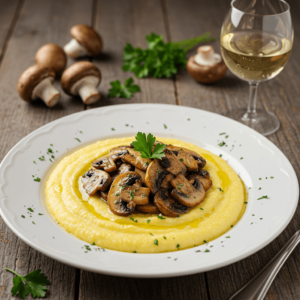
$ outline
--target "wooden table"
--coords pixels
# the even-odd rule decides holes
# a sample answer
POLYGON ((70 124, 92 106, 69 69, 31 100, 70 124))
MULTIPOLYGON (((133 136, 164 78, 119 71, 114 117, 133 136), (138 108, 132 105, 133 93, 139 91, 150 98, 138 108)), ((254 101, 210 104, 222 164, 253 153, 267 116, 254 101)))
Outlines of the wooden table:
MULTIPOLYGON (((172 79, 135 79, 143 92, 135 94, 131 100, 107 98, 109 83, 117 78, 122 81, 133 74, 121 71, 123 48, 127 42, 137 46, 146 47, 145 36, 151 32, 162 34, 166 40, 176 41, 196 36, 209 31, 218 39, 213 46, 219 52, 219 35, 224 16, 229 6, 229 0, 146 0, 142 1, 126 0, 43 0, 2 0, 0 4, 0 120, 1 140, 0 159, 20 140, 32 131, 49 122, 69 114, 101 106, 129 103, 162 103, 195 107, 221 114, 233 108, 245 107, 248 94, 248 85, 228 72, 223 80, 213 85, 200 85, 193 81, 185 70, 180 72, 172 79), (25 69, 34 63, 34 54, 42 44, 53 42, 63 46, 70 40, 69 30, 72 26, 79 23, 89 24, 98 30, 103 38, 105 47, 102 56, 93 62, 101 69, 103 80, 100 87, 101 101, 93 106, 84 106, 79 98, 72 98, 62 93, 61 103, 53 109, 47 108, 40 100, 31 105, 20 100, 16 89, 18 78, 25 69)), ((0 244, 0 299, 11 299, 12 277, 4 268, 8 267, 22 274, 40 268, 49 277, 51 284, 47 295, 47 299, 117 299, 209 299, 213 300, 226 299, 244 285, 268 263, 299 227, 300 223, 300 212, 299 207, 292 221, 280 236, 261 251, 239 262, 217 270, 196 275, 177 278, 155 279, 133 279, 105 276, 73 268, 53 260, 36 251, 17 238, 1 219, 0 244)), ((275 134, 268 138, 281 149, 290 160, 299 178, 300 174, 300 84, 298 75, 300 71, 300 41, 296 39, 291 58, 285 70, 278 76, 259 87, 259 106, 274 112, 280 120, 282 128, 275 134)), ((279 273, 265 299, 300 299, 300 249, 297 248, 279 273)), ((296 37, 300 30, 300 1, 290 1, 296 37)), ((72 64, 74 60, 68 59, 68 65, 72 64)), ((61 90, 59 82, 55 85, 61 90)), ((285 205, 284 198, 281 205, 285 205)))

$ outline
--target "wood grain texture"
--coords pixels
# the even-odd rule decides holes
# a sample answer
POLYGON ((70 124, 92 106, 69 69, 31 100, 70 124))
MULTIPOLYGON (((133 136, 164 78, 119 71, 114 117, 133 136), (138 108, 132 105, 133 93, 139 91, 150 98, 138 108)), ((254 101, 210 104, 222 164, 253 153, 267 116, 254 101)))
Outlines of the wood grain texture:
MULTIPOLYGON (((34 130, 51 121, 74 112, 80 111, 84 109, 82 102, 62 94, 61 104, 52 109, 47 108, 41 101, 29 104, 20 99, 16 89, 18 78, 25 69, 34 63, 34 55, 38 48, 46 43, 53 42, 62 46, 69 41, 70 37, 69 31, 72 26, 78 23, 85 23, 90 24, 92 19, 92 0, 87 1, 73 0, 62 1, 58 0, 52 1, 27 0, 24 4, 9 42, 0 67, 0 100, 1 104, 0 117, 1 140, 0 159, 22 138, 34 130)), ((10 291, 12 287, 12 281, 13 275, 4 270, 4 266, 15 270, 22 275, 39 268, 48 276, 51 283, 51 287, 48 298, 55 299, 73 299, 75 294, 75 269, 55 261, 34 250, 18 239, 8 228, 1 219, 0 224, 0 262, 3 267, 0 271, 0 299, 11 299, 10 291)), ((55 85, 60 89, 58 80, 55 85)), ((69 63, 73 63, 69 58, 69 63)))
MULTIPOLYGON (((298 77, 299 71, 299 54, 300 43, 295 39, 292 55, 289 62, 283 72, 270 81, 260 85, 259 92, 258 107, 272 111, 280 118, 281 128, 277 133, 268 138, 279 147, 290 160, 297 174, 298 180, 300 176, 300 145, 299 141, 300 113, 298 97, 300 90, 298 77)), ((176 85, 179 104, 224 114, 230 109, 246 107, 248 95, 248 84, 238 79, 228 71, 226 77, 218 83, 211 85, 203 85, 195 82, 188 74, 185 69, 176 76, 176 85)), ((266 247, 257 253, 239 262, 224 268, 206 273, 210 299, 216 300, 227 299, 250 280, 254 276, 271 260, 299 227, 300 219, 300 212, 298 208, 292 221, 280 236, 266 247)), ((167 7, 171 37, 174 41, 194 36, 209 31, 218 39, 212 44, 217 52, 219 52, 219 41, 220 29, 225 15, 231 1, 208 1, 204 2, 193 0, 183 2, 179 0, 168 0, 167 7)), ((300 249, 297 248, 279 273, 267 294, 266 299, 270 300, 289 299, 300 299, 300 293, 300 249)), ((298 16, 300 9, 300 1, 289 1, 292 9, 292 18, 294 22, 295 37, 300 30, 300 24, 298 16)), ((195 51, 190 51, 190 56, 195 51)))
POLYGON ((97 11, 95 23, 95 28, 102 36, 104 43, 104 49, 101 55, 92 61, 101 69, 103 78, 100 86, 101 100, 91 107, 96 107, 116 104, 135 103, 157 103, 176 104, 173 81, 168 79, 159 79, 149 78, 137 79, 133 73, 121 71, 123 50, 127 43, 131 43, 135 47, 147 48, 145 37, 152 32, 165 35, 166 34, 161 6, 160 0, 147 0, 143 1, 133 0, 123 0, 125 1, 113 0, 108 1, 100 0, 97 3, 97 11), (142 92, 134 94, 131 99, 111 98, 107 97, 111 81, 120 80, 123 85, 127 77, 133 77, 135 82, 140 86, 142 92))
POLYGON ((5 50, 6 43, 9 39, 14 26, 16 21, 18 17, 18 12, 22 5, 22 1, 20 0, 13 0, 9 1, 0 1, 0 60, 5 50))

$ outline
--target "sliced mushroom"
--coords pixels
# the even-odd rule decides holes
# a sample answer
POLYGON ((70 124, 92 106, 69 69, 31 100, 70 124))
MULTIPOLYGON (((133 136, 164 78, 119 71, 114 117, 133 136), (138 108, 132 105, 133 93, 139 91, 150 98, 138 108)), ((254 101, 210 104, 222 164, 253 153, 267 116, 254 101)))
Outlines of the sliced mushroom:
POLYGON ((107 200, 110 210, 114 213, 121 216, 127 216, 131 214, 132 214, 135 209, 136 205, 136 202, 132 200, 128 203, 123 200, 121 196, 122 187, 125 186, 134 186, 132 185, 140 186, 141 184, 141 179, 140 175, 134 172, 128 172, 120 175, 114 180, 109 191, 109 192, 107 200))
MULTIPOLYGON (((206 164, 206 161, 202 156, 195 152, 191 150, 185 148, 169 145, 168 147, 167 145, 167 149, 171 151, 176 155, 177 155, 179 159, 181 158, 183 163, 187 166, 188 166, 189 162, 185 162, 185 157, 187 154, 193 157, 193 159, 197 161, 198 165, 198 166, 201 170, 206 164), (183 157, 179 157, 180 153, 184 156, 183 157)), ((193 171, 189 168, 188 169, 189 171, 193 171)))
MULTIPOLYGON (((132 165, 125 163, 122 162, 121 166, 118 168, 117 172, 115 172, 112 176, 113 181, 117 176, 118 176, 122 174, 130 171, 134 171, 134 167, 132 165)), ((116 164, 118 162, 117 160, 116 164)))
POLYGON ((148 167, 151 162, 151 159, 143 158, 141 157, 141 153, 137 151, 133 150, 133 148, 127 147, 126 149, 128 152, 128 154, 124 154, 122 157, 122 160, 133 165, 139 169, 145 171, 146 171, 148 167))
POLYGON ((150 188, 151 192, 154 194, 158 193, 157 192, 160 188, 161 184, 167 175, 168 173, 161 165, 158 159, 156 159, 152 161, 148 167, 145 177, 145 183, 148 188, 150 188))
POLYGON ((141 205, 140 206, 149 204, 149 198, 150 190, 149 188, 134 186, 136 185, 131 186, 127 186, 125 185, 120 194, 122 200, 126 202, 134 201, 137 205, 141 205))
POLYGON ((165 169, 170 173, 176 176, 176 175, 180 173, 185 174, 185 173, 187 169, 178 159, 176 155, 171 151, 167 149, 164 150, 165 155, 160 162, 163 168, 165 169))
POLYGON ((104 171, 100 170, 91 169, 85 173, 82 178, 83 186, 83 187, 88 195, 92 195, 96 193, 97 190, 104 191, 108 188, 112 181, 112 180, 109 174, 104 171))
POLYGON ((100 194, 101 198, 106 202, 107 202, 108 192, 109 191, 101 191, 100 194))
POLYGON ((176 178, 172 179, 170 182, 173 188, 174 188, 171 193, 172 197, 184 205, 191 207, 195 206, 201 203, 205 198, 206 194, 203 185, 202 186, 200 179, 195 176, 193 177, 193 181, 192 185, 182 174, 178 174, 176 178))
POLYGON ((121 151, 119 150, 124 150, 130 146, 120 146, 110 149, 109 153, 115 153, 121 151))
POLYGON ((168 190, 172 188, 171 183, 170 185, 170 181, 175 177, 171 174, 167 174, 163 181, 162 182, 160 187, 168 190))
POLYGON ((129 152, 126 150, 122 150, 115 153, 111 153, 105 156, 99 158, 94 161, 93 160, 92 166, 97 169, 103 169, 108 172, 113 172, 117 170, 116 161, 117 160, 121 158, 125 154, 129 152))
POLYGON ((189 210, 187 206, 183 205, 172 198, 168 190, 164 189, 161 189, 155 194, 154 199, 154 205, 158 208, 161 213, 167 216, 172 217, 176 217, 179 215, 185 214, 189 210))
POLYGON ((135 172, 139 174, 141 176, 142 182, 143 183, 145 184, 145 178, 146 172, 141 170, 137 168, 135 168, 135 172))
POLYGON ((144 213, 153 214, 159 214, 160 212, 156 206, 154 204, 150 203, 149 204, 143 205, 137 205, 135 209, 136 209, 136 211, 144 213))
POLYGON ((206 192, 210 187, 211 187, 213 183, 212 182, 210 179, 210 175, 208 171, 201 169, 203 170, 201 170, 195 174, 193 174, 187 177, 187 178, 193 185, 194 179, 195 177, 199 179, 203 186, 206 192))

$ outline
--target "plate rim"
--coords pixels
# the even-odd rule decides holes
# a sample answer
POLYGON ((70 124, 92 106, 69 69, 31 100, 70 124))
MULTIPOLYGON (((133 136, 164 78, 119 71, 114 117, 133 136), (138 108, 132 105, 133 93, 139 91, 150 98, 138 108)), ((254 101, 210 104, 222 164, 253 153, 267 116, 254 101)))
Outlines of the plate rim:
MULTIPOLYGON (((247 252, 229 260, 219 263, 218 266, 208 266, 200 269, 198 268, 192 269, 169 273, 168 272, 157 274, 143 274, 136 272, 128 273, 128 270, 121 272, 120 270, 114 271, 99 269, 99 266, 93 268, 89 267, 85 267, 79 263, 75 263, 71 261, 67 261, 63 258, 49 252, 20 234, 3 212, 2 207, 1 208, 2 202, 0 202, 0 215, 8 227, 24 242, 36 250, 53 259, 76 268, 102 274, 114 276, 140 278, 158 278, 183 276, 205 272, 221 268, 239 261, 257 252, 269 244, 279 236, 291 221, 295 214, 299 200, 299 184, 296 173, 290 161, 278 147, 268 139, 254 130, 236 121, 216 113, 197 108, 179 105, 156 103, 129 103, 127 104, 113 105, 105 106, 84 111, 77 112, 60 118, 50 122, 38 128, 23 138, 11 148, 0 163, 0 176, 2 171, 3 166, 13 152, 21 143, 30 138, 40 131, 75 116, 88 114, 102 110, 119 108, 133 106, 131 107, 148 106, 154 107, 156 106, 165 107, 172 106, 176 109, 183 108, 201 112, 210 116, 224 119, 256 135, 266 143, 277 150, 286 160, 292 173, 289 174, 298 184, 294 185, 294 193, 298 200, 294 202, 294 206, 291 213, 277 231, 269 236, 266 240, 247 252)), ((152 253, 152 255, 160 255, 164 253, 152 253)), ((131 253, 115 251, 124 254, 131 254, 131 253)), ((145 255, 141 253, 137 253, 133 255, 145 255)), ((188 251, 190 249, 181 250, 180 252, 188 251)), ((4 185, 0 185, 1 190, 4 185)))

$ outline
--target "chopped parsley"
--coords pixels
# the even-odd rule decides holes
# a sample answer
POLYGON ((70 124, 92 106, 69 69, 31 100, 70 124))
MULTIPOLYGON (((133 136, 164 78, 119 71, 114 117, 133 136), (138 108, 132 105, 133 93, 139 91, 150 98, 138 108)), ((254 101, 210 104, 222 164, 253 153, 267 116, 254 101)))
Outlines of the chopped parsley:
POLYGON ((266 196, 263 196, 257 199, 258 200, 264 199, 268 198, 267 194, 266 196))
POLYGON ((23 218, 25 218, 25 216, 23 215, 20 216, 23 218))
POLYGON ((42 180, 38 177, 34 179, 34 181, 39 182, 42 180))
POLYGON ((41 213, 37 214, 40 215, 44 215, 41 213))
POLYGON ((91 251, 91 249, 89 245, 85 245, 83 246, 87 249, 85 250, 91 251))
POLYGON ((230 226, 233 227, 233 225, 230 226))
POLYGON ((149 165, 149 162, 147 161, 144 163, 147 165, 149 165))
POLYGON ((200 208, 200 210, 205 210, 202 208, 200 208))
POLYGON ((242 157, 239 159, 242 160, 244 158, 242 157))
POLYGON ((124 125, 128 127, 129 125, 130 124, 126 124, 124 125))
POLYGON ((130 196, 132 201, 134 198, 134 192, 132 191, 130 191, 130 196))
POLYGON ((190 121, 190 118, 186 119, 189 121, 190 121))
POLYGON ((272 176, 269 178, 273 179, 275 177, 272 176))
POLYGON ((219 187, 218 189, 222 192, 225 192, 222 190, 223 189, 219 187))
POLYGON ((262 180, 262 178, 259 178, 259 180, 262 180))
POLYGON ((156 216, 161 219, 167 219, 165 217, 158 215, 156 216))
POLYGON ((225 133, 221 133, 218 135, 225 135, 227 133, 223 132, 225 133))
POLYGON ((119 196, 119 192, 118 191, 115 195, 115 196, 119 196))
POLYGON ((41 161, 45 161, 45 157, 44 156, 40 156, 42 157, 39 157, 40 162, 41 161))
POLYGON ((90 244, 93 246, 96 244, 94 242, 90 244))
POLYGON ((180 161, 183 162, 183 159, 181 157, 180 161))
POLYGON ((226 238, 230 238, 230 236, 226 236, 226 238))
POLYGON ((181 217, 179 216, 181 215, 177 215, 177 218, 181 217))
POLYGON ((180 244, 177 244, 176 246, 178 249, 179 251, 180 244))
POLYGON ((243 202, 246 204, 248 204, 248 202, 243 202))
POLYGON ((147 221, 146 219, 146 223, 150 223, 151 220, 148 219, 147 221))
POLYGON ((222 157, 222 154, 220 154, 219 157, 222 157))
POLYGON ((228 138, 229 136, 230 135, 226 135, 225 138, 228 138))
POLYGON ((32 224, 35 224, 34 220, 33 222, 32 220, 32 224))
POLYGON ((50 148, 48 148, 48 151, 49 153, 53 153, 53 150, 50 148))
POLYGON ((158 246, 158 240, 156 238, 154 241, 154 245, 158 246))
POLYGON ((164 123, 164 128, 167 129, 167 125, 165 124, 164 123))
POLYGON ((151 233, 149 234, 153 236, 153 234, 151 233))
POLYGON ((260 188, 257 190, 261 190, 261 186, 260 188))
POLYGON ((188 198, 190 198, 190 196, 188 195, 185 196, 188 198))
POLYGON ((207 243, 207 241, 205 240, 202 241, 205 243, 207 243))
POLYGON ((135 251, 133 251, 133 253, 138 253, 135 251))
POLYGON ((115 129, 113 128, 110 129, 113 131, 115 131, 115 129))
POLYGON ((30 212, 34 212, 35 211, 31 208, 27 208, 30 212))
POLYGON ((167 238, 164 236, 163 237, 166 241, 167 238))
POLYGON ((222 147, 227 144, 223 141, 218 144, 221 148, 222 147))
POLYGON ((117 204, 118 203, 117 199, 115 202, 114 200, 114 204, 117 204))
POLYGON ((123 191, 126 187, 126 185, 123 185, 122 188, 123 191))
POLYGON ((81 142, 81 140, 77 138, 73 138, 79 142, 81 142))
POLYGON ((129 177, 131 177, 131 174, 126 175, 129 177))
POLYGON ((211 250, 208 249, 204 250, 204 252, 211 252, 209 251, 211 250))
POLYGON ((37 162, 33 161, 34 164, 37 164, 35 163, 37 162))

